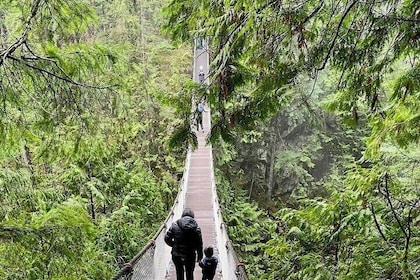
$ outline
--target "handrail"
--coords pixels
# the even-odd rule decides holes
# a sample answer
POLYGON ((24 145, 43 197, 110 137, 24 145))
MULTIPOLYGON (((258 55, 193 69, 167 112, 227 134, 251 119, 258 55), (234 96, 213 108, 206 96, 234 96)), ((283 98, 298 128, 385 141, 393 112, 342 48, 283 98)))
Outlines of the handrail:
POLYGON ((173 205, 172 206, 170 211, 166 218, 162 223, 160 227, 154 235, 142 249, 139 253, 134 256, 128 263, 124 264, 122 268, 119 271, 111 280, 117 280, 124 276, 129 274, 133 269, 138 260, 147 252, 151 249, 155 249, 157 238, 166 232, 164 232, 170 222, 171 224, 177 208, 181 209, 177 212, 181 212, 183 207, 179 207, 179 203, 184 201, 189 167, 190 164, 191 150, 189 149, 186 156, 184 168, 183 176, 180 183, 180 187, 173 205))
MULTIPOLYGON (((233 246, 232 242, 229 238, 226 225, 223 220, 222 209, 219 204, 219 200, 217 192, 214 173, 213 162, 211 162, 211 170, 212 186, 214 201, 215 206, 213 210, 214 211, 213 215, 215 219, 216 225, 218 224, 221 226, 216 226, 216 235, 219 237, 216 239, 220 254, 223 279, 227 279, 248 280, 245 266, 246 265, 239 261, 233 246)), ((211 151, 211 159, 213 157, 211 151)))

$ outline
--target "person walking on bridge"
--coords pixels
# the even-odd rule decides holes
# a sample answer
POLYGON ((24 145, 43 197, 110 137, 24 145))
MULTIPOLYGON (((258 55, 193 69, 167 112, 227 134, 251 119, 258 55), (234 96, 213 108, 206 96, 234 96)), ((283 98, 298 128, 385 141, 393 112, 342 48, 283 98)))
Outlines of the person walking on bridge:
POLYGON ((196 121, 196 125, 197 131, 199 131, 201 125, 201 131, 204 132, 203 121, 203 112, 205 112, 205 110, 203 102, 200 100, 196 107, 195 117, 196 121))
POLYGON ((199 263, 199 265, 202 269, 202 280, 213 280, 214 278, 218 262, 218 261, 217 257, 213 256, 214 251, 212 246, 207 246, 209 247, 204 248, 204 252, 205 258, 202 259, 199 263))
POLYGON ((199 78, 199 82, 200 84, 204 83, 205 77, 204 70, 202 65, 200 65, 199 72, 199 76, 198 74, 199 78))
POLYGON ((195 266, 195 261, 199 262, 203 256, 203 244, 201 230, 194 218, 194 214, 193 210, 189 208, 185 208, 180 219, 173 223, 166 233, 164 239, 166 244, 172 247, 171 253, 172 255, 172 260, 175 265, 177 280, 184 280, 184 270, 185 272, 186 280, 193 280, 193 273, 195 266))

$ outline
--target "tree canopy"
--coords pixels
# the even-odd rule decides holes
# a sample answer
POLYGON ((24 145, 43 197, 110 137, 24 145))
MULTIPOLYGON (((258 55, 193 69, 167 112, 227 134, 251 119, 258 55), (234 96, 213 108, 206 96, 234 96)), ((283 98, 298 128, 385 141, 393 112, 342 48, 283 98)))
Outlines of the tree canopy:
POLYGON ((0 279, 106 279, 138 252, 160 225, 175 197, 187 145, 196 145, 196 137, 191 130, 191 98, 203 94, 212 111, 212 128, 209 140, 213 142, 218 189, 230 236, 247 268, 250 279, 418 279, 420 275, 420 170, 419 138, 420 132, 419 50, 420 2, 412 0, 324 1, 228 0, 224 1, 184 0, 158 1, 50 0, 7 0, 0 3, 0 279), (198 37, 207 39, 211 59, 209 85, 200 85, 190 80, 191 43, 198 37), (160 31, 161 26, 178 46, 174 46, 160 31))
POLYGON ((0 236, 0 279, 108 279, 140 250, 160 226, 178 190, 178 178, 183 169, 184 149, 175 155, 168 149, 169 132, 177 121, 173 116, 173 110, 159 100, 171 90, 181 86, 178 81, 187 80, 186 70, 190 60, 185 50, 173 48, 159 32, 160 2, 82 0, 78 1, 32 1, 9 0, 0 2, 0 236), (172 61, 167 58, 172 56, 185 58, 172 61), (167 74, 160 74, 163 68, 167 74))
POLYGON ((182 42, 204 36, 209 42, 209 51, 212 58, 209 90, 207 99, 214 113, 211 140, 216 144, 219 188, 229 214, 225 216, 231 233, 248 265, 251 279, 417 279, 420 275, 420 264, 417 255, 420 247, 418 226, 420 201, 419 147, 420 120, 419 61, 419 3, 412 1, 205 1, 172 0, 166 10, 167 16, 166 29, 175 41, 182 42), (260 206, 257 210, 248 204, 255 203, 260 206), (259 238, 254 227, 259 224, 259 238), (220 139, 233 143, 220 143, 220 139))
POLYGON ((419 4, 415 1, 248 1, 203 1, 173 0, 167 9, 168 19, 166 26, 173 39, 180 41, 190 40, 196 37, 206 37, 210 41, 212 61, 212 82, 209 101, 220 114, 218 120, 224 124, 245 127, 252 125, 255 119, 269 117, 288 102, 291 88, 305 77, 311 77, 315 83, 319 73, 327 68, 329 74, 335 77, 333 90, 335 97, 330 105, 330 109, 337 109, 346 120, 351 122, 358 121, 361 111, 367 111, 372 119, 380 119, 387 127, 377 127, 376 136, 381 138, 385 134, 401 144, 418 141, 418 106, 419 92, 418 39, 419 4), (405 118, 398 114, 402 110, 407 111, 405 118), (393 82, 389 82, 390 75, 393 82), (397 130, 391 128, 397 126, 397 130))

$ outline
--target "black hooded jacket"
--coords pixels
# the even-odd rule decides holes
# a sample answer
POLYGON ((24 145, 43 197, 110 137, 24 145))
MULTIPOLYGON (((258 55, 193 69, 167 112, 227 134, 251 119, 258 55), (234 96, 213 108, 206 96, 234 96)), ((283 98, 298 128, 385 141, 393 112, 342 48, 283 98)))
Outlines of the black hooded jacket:
POLYGON ((194 218, 189 216, 185 216, 173 223, 167 232, 164 239, 167 245, 171 246, 172 250, 171 252, 173 256, 184 257, 195 257, 195 252, 197 252, 197 260, 201 260, 203 253, 203 243, 202 239, 201 230, 198 225, 194 218))

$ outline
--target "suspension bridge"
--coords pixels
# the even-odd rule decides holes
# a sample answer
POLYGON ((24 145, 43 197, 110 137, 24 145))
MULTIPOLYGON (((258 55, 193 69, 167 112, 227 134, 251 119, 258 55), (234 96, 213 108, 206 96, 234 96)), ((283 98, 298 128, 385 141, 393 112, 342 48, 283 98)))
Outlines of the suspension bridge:
MULTIPOLYGON (((143 249, 112 278, 112 280, 176 280, 175 268, 171 260, 171 248, 164 243, 164 235, 173 222, 180 218, 184 208, 189 207, 194 211, 196 220, 201 229, 204 247, 212 244, 219 261, 214 280, 248 280, 244 266, 239 261, 227 233, 226 225, 223 221, 221 209, 219 205, 214 176, 212 146, 206 144, 206 137, 211 127, 210 109, 206 107, 203 118, 204 131, 197 131, 198 148, 193 151, 189 150, 186 157, 184 171, 177 197, 168 216, 159 230, 143 249)), ((201 39, 196 39, 194 48, 193 71, 192 79, 200 83, 200 68, 204 73, 204 80, 205 84, 209 71, 209 52, 205 41, 201 39)), ((194 275, 194 279, 202 279, 201 268, 196 264, 194 275)))

